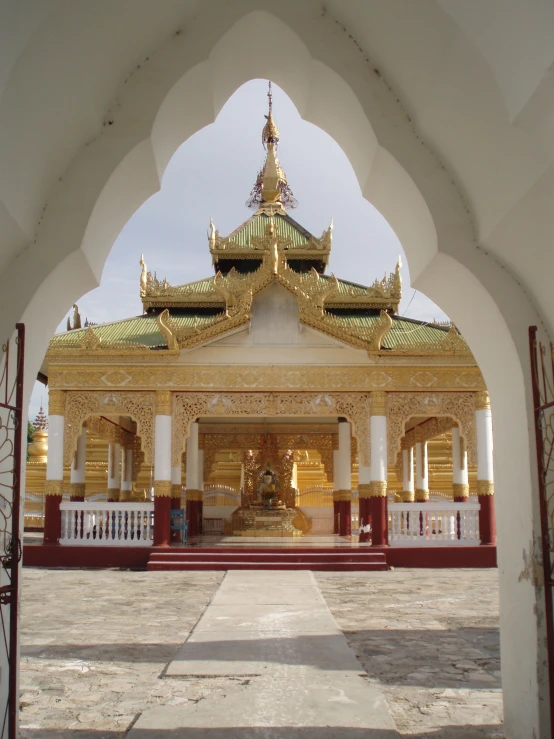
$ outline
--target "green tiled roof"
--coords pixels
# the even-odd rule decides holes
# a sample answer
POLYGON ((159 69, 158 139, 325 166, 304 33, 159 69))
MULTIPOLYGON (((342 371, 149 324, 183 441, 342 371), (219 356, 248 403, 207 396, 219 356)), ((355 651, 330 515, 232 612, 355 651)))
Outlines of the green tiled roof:
MULTIPOLYGON (((263 236, 267 225, 271 219, 266 213, 261 213, 251 218, 230 234, 229 238, 243 246, 250 246, 252 236, 263 236)), ((302 246, 310 241, 311 234, 304 229, 291 218, 287 215, 276 214, 273 221, 278 224, 278 232, 279 236, 290 238, 292 245, 298 247, 302 246)))
MULTIPOLYGON (((338 285, 338 289, 337 294, 342 296, 355 295, 364 295, 367 293, 368 287, 355 283, 344 280, 337 279, 338 285)), ((332 278, 328 275, 320 275, 320 279, 326 280, 330 280, 332 278)))
MULTIPOLYGON (((392 316, 393 324, 390 330, 385 336, 383 342, 383 348, 393 348, 400 345, 417 347, 423 344, 432 343, 438 339, 444 339, 446 330, 442 328, 423 323, 408 321, 396 316, 392 316)), ((334 315, 346 328, 373 328, 380 320, 379 315, 334 315)))
MULTIPOLYGON (((117 343, 140 344, 153 348, 166 346, 166 342, 157 325, 156 316, 145 315, 112 323, 107 323, 93 326, 94 334, 107 345, 117 343)), ((53 336, 50 344, 50 348, 63 348, 78 345, 83 341, 85 332, 89 329, 78 329, 53 336)), ((213 322, 213 316, 177 315, 171 315, 172 323, 178 328, 193 327, 196 321, 197 327, 201 329, 203 324, 213 322)))

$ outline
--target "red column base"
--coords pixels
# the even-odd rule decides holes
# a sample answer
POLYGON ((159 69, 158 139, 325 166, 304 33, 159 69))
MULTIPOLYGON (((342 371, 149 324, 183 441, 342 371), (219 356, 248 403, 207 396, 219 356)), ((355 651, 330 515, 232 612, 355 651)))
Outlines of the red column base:
POLYGON ((46 495, 45 500, 44 537, 43 544, 58 544, 61 537, 61 516, 60 505, 62 501, 62 495, 46 495))
POLYGON ((482 545, 497 545, 496 529, 494 495, 483 495, 478 497, 480 505, 479 518, 479 524, 480 540, 482 545))
POLYGON ((333 534, 340 534, 340 518, 341 520, 340 502, 338 501, 333 501, 333 534))
POLYGON ((370 499, 372 520, 372 546, 388 546, 387 513, 387 498, 383 496, 375 496, 370 499))
POLYGON ((154 546, 169 546, 170 540, 170 520, 171 498, 159 496, 154 498, 154 546))
POLYGON ((351 536, 351 500, 339 501, 340 523, 340 527, 339 534, 342 536, 351 536))
MULTIPOLYGON (((369 525, 371 520, 370 499, 368 498, 359 498, 359 523, 360 529, 364 526, 369 525)), ((359 542, 361 543, 370 541, 370 536, 369 532, 365 533, 360 531, 359 538, 359 542)))
MULTIPOLYGON (((170 539, 172 543, 181 543, 181 532, 177 530, 170 530, 170 539)), ((176 510, 181 508, 181 502, 180 497, 170 498, 171 503, 170 505, 171 509, 176 510)))

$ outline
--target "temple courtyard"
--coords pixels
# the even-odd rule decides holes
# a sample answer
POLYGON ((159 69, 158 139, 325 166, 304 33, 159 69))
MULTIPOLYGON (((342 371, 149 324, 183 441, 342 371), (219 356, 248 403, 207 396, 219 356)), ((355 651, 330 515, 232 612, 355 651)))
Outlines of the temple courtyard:
POLYGON ((21 737, 28 739, 133 739, 295 737, 306 739, 392 739, 396 737, 458 739, 503 738, 499 650, 497 569, 430 570, 400 569, 388 572, 349 573, 271 572, 152 572, 113 570, 49 570, 25 568, 23 579, 21 656, 21 737))

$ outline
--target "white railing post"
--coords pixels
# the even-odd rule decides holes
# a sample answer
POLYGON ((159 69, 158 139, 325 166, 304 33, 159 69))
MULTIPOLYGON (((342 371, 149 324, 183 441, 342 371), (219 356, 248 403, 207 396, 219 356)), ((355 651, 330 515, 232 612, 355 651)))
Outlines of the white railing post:
POLYGON ((479 533, 479 514, 480 504, 475 502, 465 503, 458 503, 443 501, 428 503, 389 503, 390 527, 389 546, 476 546, 480 544, 479 533))
POLYGON ((103 502, 62 502, 60 506, 62 521, 60 544, 75 546, 114 546, 135 547, 153 546, 153 520, 154 504, 150 502, 133 503, 123 502, 113 502, 108 509, 103 502))

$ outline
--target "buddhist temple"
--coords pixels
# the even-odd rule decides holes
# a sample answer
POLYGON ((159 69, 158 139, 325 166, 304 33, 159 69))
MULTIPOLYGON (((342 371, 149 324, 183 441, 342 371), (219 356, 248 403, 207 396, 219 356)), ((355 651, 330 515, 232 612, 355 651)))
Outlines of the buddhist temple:
POLYGON ((162 547, 179 542, 180 532, 171 529, 174 512, 182 510, 188 527, 188 545, 207 540, 248 541, 279 539, 316 542, 317 538, 380 548, 495 545, 491 418, 487 387, 466 342, 454 325, 403 318, 398 311, 402 294, 401 261, 367 287, 327 273, 333 238, 333 222, 319 235, 311 234, 290 215, 297 203, 278 158, 279 133, 273 114, 270 88, 269 107, 261 137, 266 156, 247 203, 253 214, 227 236, 209 219, 206 258, 213 272, 201 280, 177 286, 149 269, 146 256, 140 254, 137 291, 142 310, 134 317, 98 325, 82 322, 77 305, 67 330, 52 337, 39 377, 49 386, 48 424, 42 415, 37 421, 27 463, 26 525, 44 529, 44 544, 71 547, 162 547))

